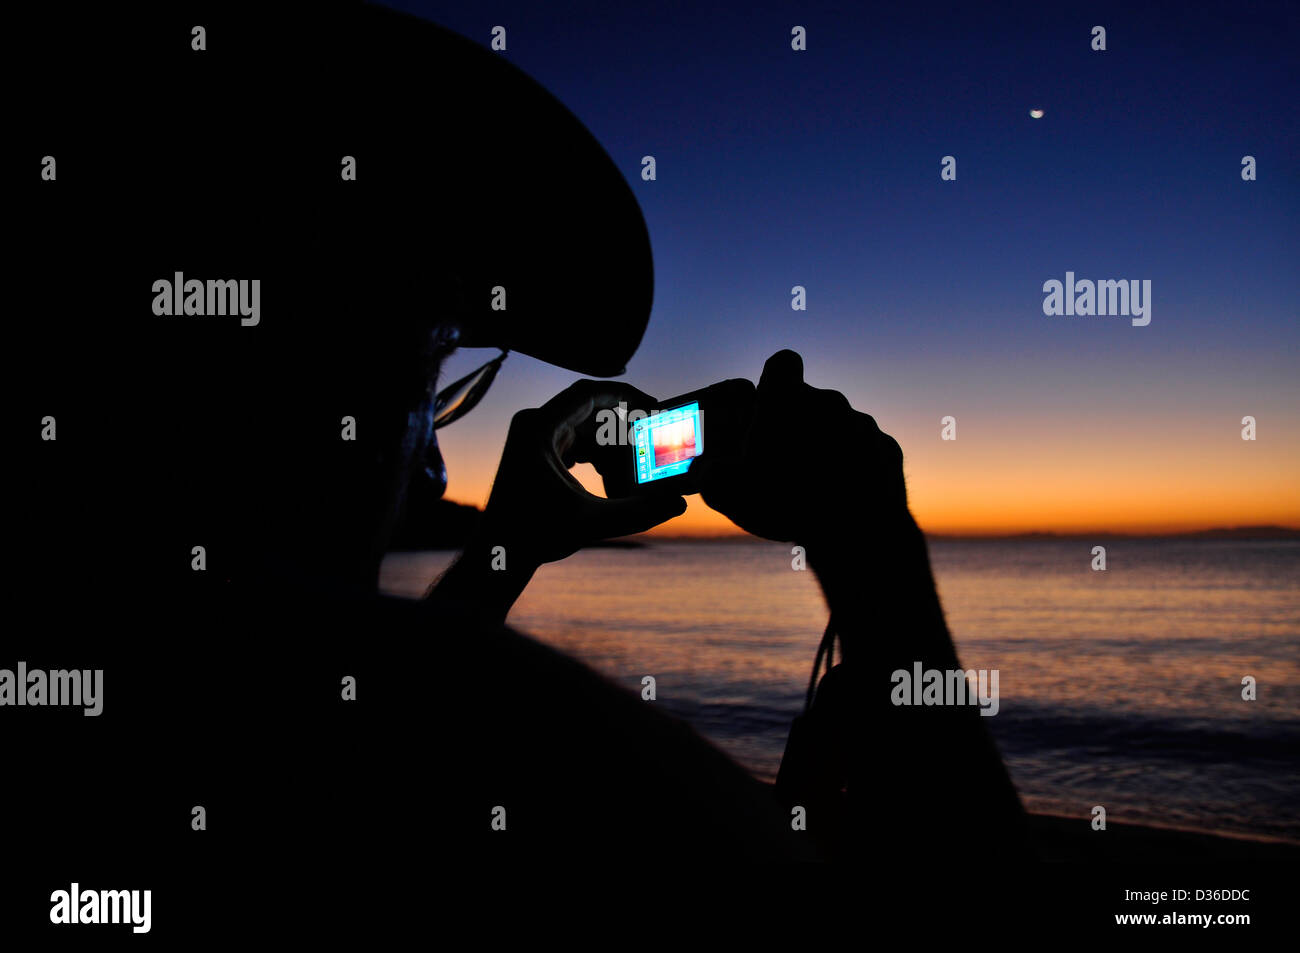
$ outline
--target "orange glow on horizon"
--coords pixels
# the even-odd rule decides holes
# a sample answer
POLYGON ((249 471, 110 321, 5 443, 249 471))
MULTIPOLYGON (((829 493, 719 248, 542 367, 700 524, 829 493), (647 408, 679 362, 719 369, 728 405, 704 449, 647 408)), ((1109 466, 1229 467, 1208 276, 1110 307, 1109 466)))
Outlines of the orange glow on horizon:
MULTIPOLYGON (((1152 534, 1190 532, 1217 528, 1274 525, 1300 529, 1300 495, 1293 491, 1287 472, 1255 473, 1238 494, 1221 493, 1221 486, 1233 484, 1209 468, 1179 484, 1142 480, 1156 475, 1130 469, 1110 480, 1099 481, 1094 471, 1041 473, 1022 482, 1011 482, 995 470, 971 467, 955 484, 950 475, 908 479, 910 511, 925 532, 940 535, 1006 535, 1037 532, 1063 534, 1083 533, 1152 534)), ((691 495, 686 513, 650 531, 650 535, 704 537, 744 535, 731 520, 708 507, 699 495, 691 495)), ((575 467, 575 475, 592 493, 604 494, 598 475, 575 467)))
MULTIPOLYGON (((1027 533, 1082 534, 1154 534, 1193 532, 1212 529, 1251 526, 1280 526, 1300 530, 1300 512, 1280 510, 1274 515, 1258 511, 1247 512, 1224 509, 1217 513, 1206 512, 1199 516, 1187 516, 1171 512, 1158 519, 1149 512, 1134 512, 1127 518, 1116 518, 1114 511, 1040 512, 1000 513, 990 507, 965 509, 952 505, 928 509, 913 502, 911 512, 924 531, 932 535, 975 536, 995 536, 1027 533)), ((697 496, 687 497, 688 511, 681 516, 650 531, 651 536, 712 537, 745 534, 727 518, 712 510, 697 496)))
MULTIPOLYGON (((957 441, 940 441, 938 425, 921 427, 905 418, 886 422, 905 450, 904 470, 911 512, 924 531, 934 535, 1091 534, 1160 534, 1261 526, 1300 528, 1300 430, 1285 420, 1274 422, 1267 441, 1243 441, 1233 421, 1216 421, 1207 414, 1180 421, 1163 416, 1158 423, 1138 417, 1071 421, 1068 426, 1035 414, 1016 419, 1003 415, 968 424, 957 441)), ((743 534, 728 518, 710 509, 699 496, 690 496, 685 514, 652 530, 651 535, 711 537, 743 534)), ((500 449, 485 447, 474 468, 458 467, 465 480, 452 488, 450 498, 479 505, 486 503, 500 449)), ((581 464, 571 472, 589 491, 603 496, 603 483, 591 465, 581 464)), ((788 473, 797 480, 798 462, 792 460, 788 473)))

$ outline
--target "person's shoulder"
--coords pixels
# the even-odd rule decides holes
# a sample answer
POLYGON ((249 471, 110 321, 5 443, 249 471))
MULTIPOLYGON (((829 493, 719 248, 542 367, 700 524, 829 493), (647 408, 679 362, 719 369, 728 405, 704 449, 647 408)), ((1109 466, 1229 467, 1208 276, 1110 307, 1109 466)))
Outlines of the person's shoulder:
MULTIPOLYGON (((335 599, 312 607, 335 629, 354 633, 347 663, 368 673, 370 701, 379 729, 390 715, 398 719, 402 744, 423 742, 421 765, 438 779, 432 798, 452 815, 476 818, 494 806, 507 806, 511 817, 510 856, 541 857, 551 848, 600 857, 628 842, 670 844, 694 856, 808 859, 813 852, 790 838, 789 825, 768 789, 684 721, 665 712, 660 701, 640 696, 640 673, 629 673, 626 687, 571 656, 509 625, 491 623, 451 604, 378 596, 335 599)), ((464 832, 472 856, 496 857, 499 844, 487 823, 470 823, 464 832)))
POLYGON ((378 597, 374 610, 396 626, 416 630, 448 665, 465 665, 474 675, 490 674, 495 681, 514 681, 531 678, 559 679, 570 689, 629 699, 633 696, 582 662, 507 624, 495 624, 451 604, 378 597))

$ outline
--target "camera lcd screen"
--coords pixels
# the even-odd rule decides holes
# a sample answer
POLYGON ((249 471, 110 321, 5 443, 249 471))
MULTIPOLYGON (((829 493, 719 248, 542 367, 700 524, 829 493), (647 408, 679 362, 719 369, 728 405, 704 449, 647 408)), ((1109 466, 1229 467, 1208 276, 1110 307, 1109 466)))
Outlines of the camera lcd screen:
POLYGON ((632 439, 638 485, 685 473, 694 458, 703 452, 701 412, 699 402, 693 402, 632 422, 632 439))

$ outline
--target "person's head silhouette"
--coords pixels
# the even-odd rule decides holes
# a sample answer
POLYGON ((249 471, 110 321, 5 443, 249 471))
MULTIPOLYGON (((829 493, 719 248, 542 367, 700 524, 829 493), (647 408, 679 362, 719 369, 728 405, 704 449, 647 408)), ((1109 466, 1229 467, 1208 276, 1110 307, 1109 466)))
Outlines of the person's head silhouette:
POLYGON ((61 191, 36 195, 28 211, 33 247, 61 250, 31 263, 69 301, 93 301, 93 315, 77 309, 25 330, 47 386, 23 394, 37 418, 58 412, 62 441, 32 482, 33 493, 53 494, 68 533, 107 518, 114 536, 135 541, 139 557, 185 568, 192 542, 204 541, 217 575, 261 574, 273 563, 291 572, 372 587, 380 555, 413 474, 438 494, 445 477, 434 430, 473 408, 500 362, 462 387, 435 387, 442 360, 457 346, 523 353, 588 375, 616 376, 640 342, 652 303, 652 261, 638 204, 618 168, 571 112, 500 55, 425 21, 376 7, 325 5, 306 19, 217 11, 206 22, 207 50, 192 51, 182 15, 163 15, 118 44, 61 42, 50 57, 113 54, 102 87, 69 94, 24 119, 62 144, 61 191), (179 280, 260 280, 260 316, 255 327, 227 315, 150 313, 151 284, 179 280), (155 141, 148 157, 119 144, 155 141), (294 49, 295 71, 281 69, 286 44, 294 49))

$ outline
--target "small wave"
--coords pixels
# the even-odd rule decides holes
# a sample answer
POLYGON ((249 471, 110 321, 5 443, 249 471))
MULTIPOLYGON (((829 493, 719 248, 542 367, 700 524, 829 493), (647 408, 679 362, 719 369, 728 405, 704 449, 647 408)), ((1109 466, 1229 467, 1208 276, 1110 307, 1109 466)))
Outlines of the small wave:
POLYGON ((1031 755, 1047 749, 1070 749, 1095 752, 1098 748, 1114 754, 1151 759, 1168 759, 1191 765, 1224 762, 1268 761, 1293 765, 1300 762, 1300 721, 1239 722, 1229 727, 1199 718, 1144 717, 1128 712, 1118 715, 1028 705, 1005 711, 990 721, 990 730, 1003 748, 1031 755))

